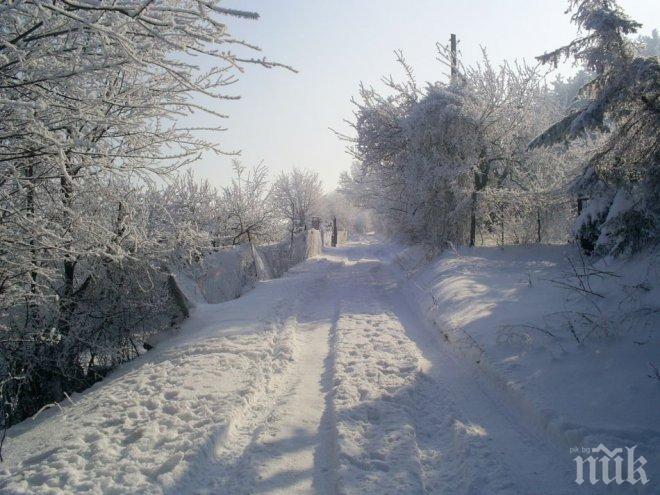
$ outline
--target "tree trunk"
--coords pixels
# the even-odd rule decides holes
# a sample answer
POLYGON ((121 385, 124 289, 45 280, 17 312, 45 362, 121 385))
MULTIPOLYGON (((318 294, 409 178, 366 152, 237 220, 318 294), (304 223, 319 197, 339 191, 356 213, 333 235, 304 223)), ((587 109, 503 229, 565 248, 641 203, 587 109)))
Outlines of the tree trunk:
POLYGON ((291 229, 290 241, 289 256, 290 261, 293 257, 294 242, 294 238, 295 228, 293 223, 292 222, 291 229))
MULTIPOLYGON (((31 165, 27 167, 26 174, 26 178, 29 182, 27 188, 27 215, 31 222, 34 222, 35 210, 35 194, 34 173, 34 169, 31 165)), ((36 272, 37 260, 36 243, 34 237, 31 236, 29 244, 30 246, 32 269, 30 273, 30 291, 33 295, 36 293, 37 271, 36 272)))
POLYGON ((504 208, 504 204, 502 203, 500 210, 501 231, 501 246, 502 250, 504 248, 505 234, 505 221, 504 212, 505 214, 504 208))
POLYGON ((479 191, 483 190, 486 186, 488 172, 481 169, 482 168, 477 168, 474 172, 474 187, 471 198, 470 232, 469 243, 469 247, 474 247, 476 238, 476 211, 479 191))
MULTIPOLYGON (((64 255, 63 270, 63 287, 59 302, 58 330, 61 335, 68 335, 70 332, 70 319, 72 315, 74 307, 73 300, 76 261, 71 254, 67 253, 64 255)), ((70 214, 69 210, 71 209, 73 189, 71 182, 65 177, 61 177, 61 186, 62 200, 64 208, 63 214, 68 218, 70 214)))

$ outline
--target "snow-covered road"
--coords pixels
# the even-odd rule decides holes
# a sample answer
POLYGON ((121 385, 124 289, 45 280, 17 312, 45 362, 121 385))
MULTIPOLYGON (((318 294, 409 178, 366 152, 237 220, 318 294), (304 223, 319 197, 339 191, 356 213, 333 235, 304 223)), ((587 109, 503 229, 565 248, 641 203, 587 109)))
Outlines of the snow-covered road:
POLYGON ((590 493, 587 487, 574 485, 574 466, 566 451, 554 445, 504 403, 472 364, 455 356, 408 306, 399 274, 389 262, 389 249, 372 238, 340 247, 294 268, 284 278, 263 283, 242 298, 224 304, 200 306, 176 336, 58 409, 12 428, 4 447, 7 460, 0 473, 1 493, 187 493, 238 494, 246 493, 392 494, 440 493, 457 494, 534 494, 590 493))

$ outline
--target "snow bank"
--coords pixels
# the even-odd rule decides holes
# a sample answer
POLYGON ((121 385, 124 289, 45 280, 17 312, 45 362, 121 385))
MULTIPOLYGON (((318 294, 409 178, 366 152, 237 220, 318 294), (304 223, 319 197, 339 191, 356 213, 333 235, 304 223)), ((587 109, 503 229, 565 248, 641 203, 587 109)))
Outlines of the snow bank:
POLYGON ((294 265, 309 258, 317 256, 321 254, 322 248, 320 231, 312 229, 302 232, 293 238, 293 242, 287 241, 275 244, 259 246, 257 248, 265 263, 269 268, 274 278, 280 277, 294 265))
POLYGON ((658 306, 660 291, 657 256, 638 257, 626 262, 603 262, 593 267, 583 265, 578 251, 572 246, 523 247, 460 249, 430 261, 420 248, 409 248, 398 253, 395 260, 405 273, 410 303, 435 325, 447 341, 476 364, 522 412, 525 417, 565 445, 593 447, 601 443, 612 448, 639 445, 638 453, 648 460, 647 473, 651 479, 660 477, 660 429, 657 422, 660 405, 660 382, 653 369, 660 366, 660 313, 658 306))
MULTIPOLYGON (((218 303, 240 297, 245 290, 253 286, 257 279, 257 273, 251 247, 247 245, 239 245, 220 249, 205 256, 203 261, 188 268, 184 273, 193 281, 194 289, 192 296, 195 300, 200 300, 209 303, 218 303)), ((188 282, 183 288, 191 289, 188 282)))
POLYGON ((308 231, 307 230, 306 249, 305 254, 306 258, 314 257, 320 255, 322 252, 323 244, 322 246, 321 232, 317 230, 312 230, 308 231))
POLYGON ((244 292, 254 287, 257 281, 280 277, 293 266, 309 258, 319 255, 322 249, 320 232, 316 230, 308 230, 294 237, 292 243, 288 240, 275 244, 255 246, 251 245, 230 246, 209 254, 201 262, 185 268, 175 275, 181 289, 191 301, 199 303, 218 303, 240 297, 244 292))
MULTIPOLYGON (((71 401, 11 428, 4 449, 5 462, 0 471, 0 492, 16 494, 47 493, 180 493, 179 486, 195 476, 196 470, 208 460, 224 457, 226 445, 236 441, 246 410, 266 400, 293 360, 296 346, 294 332, 284 321, 253 321, 248 298, 246 307, 225 307, 222 318, 208 306, 198 309, 184 325, 187 341, 174 341, 166 343, 144 356, 119 368, 114 374, 81 394, 72 396, 71 401)), ((263 306, 272 309, 277 299, 271 299, 263 306)))

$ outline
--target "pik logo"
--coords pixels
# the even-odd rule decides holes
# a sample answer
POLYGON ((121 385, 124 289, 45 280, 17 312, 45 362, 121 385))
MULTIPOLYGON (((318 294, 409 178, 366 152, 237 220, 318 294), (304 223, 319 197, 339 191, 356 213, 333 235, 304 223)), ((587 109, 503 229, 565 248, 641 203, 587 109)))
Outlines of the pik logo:
POLYGON ((595 485, 601 481, 606 485, 615 482, 618 486, 626 482, 634 485, 641 482, 642 486, 650 482, 643 467, 648 463, 644 456, 635 457, 635 450, 638 446, 625 447, 626 452, 624 457, 624 448, 616 448, 610 451, 605 445, 601 444, 593 448, 572 448, 571 453, 591 454, 587 457, 578 454, 574 459, 576 466, 576 483, 582 485, 585 481, 585 465, 588 469, 588 480, 590 484, 595 485))

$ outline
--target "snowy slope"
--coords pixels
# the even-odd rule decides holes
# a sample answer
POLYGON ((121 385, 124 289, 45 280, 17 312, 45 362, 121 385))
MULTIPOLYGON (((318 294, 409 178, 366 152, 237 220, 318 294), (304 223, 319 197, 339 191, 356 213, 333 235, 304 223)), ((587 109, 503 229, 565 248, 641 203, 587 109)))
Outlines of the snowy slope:
POLYGON ((567 283, 578 286, 571 262, 580 270, 580 255, 573 246, 520 247, 464 249, 447 253, 432 261, 427 260, 419 247, 396 252, 396 262, 406 272, 409 300, 461 354, 475 363, 501 392, 532 422, 569 448, 575 446, 639 446, 638 452, 648 459, 647 473, 657 481, 660 477, 660 382, 654 376, 650 363, 657 367, 660 361, 660 289, 657 257, 646 255, 627 261, 600 263, 593 268, 612 274, 592 277, 587 288, 600 296, 566 288, 567 283))

